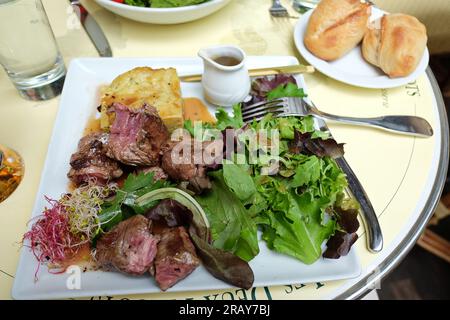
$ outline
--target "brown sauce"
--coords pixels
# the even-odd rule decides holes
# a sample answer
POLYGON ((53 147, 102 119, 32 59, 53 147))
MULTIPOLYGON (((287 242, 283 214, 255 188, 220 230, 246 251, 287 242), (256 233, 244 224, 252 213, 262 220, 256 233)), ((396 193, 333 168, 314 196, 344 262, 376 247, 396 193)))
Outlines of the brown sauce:
POLYGON ((196 98, 184 98, 184 105, 183 109, 184 115, 185 120, 198 121, 213 123, 217 120, 212 116, 207 107, 200 99, 196 98))
POLYGON ((89 119, 84 130, 83 135, 84 136, 88 135, 89 134, 102 131, 101 128, 100 119, 95 118, 95 115, 90 118, 89 119))
POLYGON ((80 247, 75 255, 71 257, 64 261, 63 265, 61 266, 64 270, 65 269, 72 265, 77 265, 81 267, 86 267, 84 268, 89 269, 94 268, 95 264, 92 258, 91 252, 91 248, 89 243, 85 243, 80 247))
POLYGON ((235 66, 241 63, 241 60, 238 59, 234 57, 228 56, 220 56, 218 57, 213 59, 215 62, 221 65, 226 66, 235 66))

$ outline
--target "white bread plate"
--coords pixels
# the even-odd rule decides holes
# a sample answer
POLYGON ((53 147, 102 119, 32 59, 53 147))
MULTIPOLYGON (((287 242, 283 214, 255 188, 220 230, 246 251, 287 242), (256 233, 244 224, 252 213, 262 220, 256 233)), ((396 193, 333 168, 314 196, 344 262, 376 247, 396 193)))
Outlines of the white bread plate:
MULTIPOLYGON (((426 48, 421 60, 418 65, 415 71, 406 77, 392 78, 388 76, 379 68, 370 64, 363 58, 360 45, 351 50, 348 54, 334 61, 329 62, 321 59, 312 54, 305 46, 303 41, 310 17, 313 12, 313 9, 301 16, 294 29, 294 39, 297 49, 305 60, 319 71, 333 79, 355 86, 367 88, 380 89, 399 87, 415 81, 418 77, 424 73, 428 65, 429 59, 429 50, 426 48)), ((377 8, 372 7, 372 14, 369 21, 373 21, 387 13, 377 8)))

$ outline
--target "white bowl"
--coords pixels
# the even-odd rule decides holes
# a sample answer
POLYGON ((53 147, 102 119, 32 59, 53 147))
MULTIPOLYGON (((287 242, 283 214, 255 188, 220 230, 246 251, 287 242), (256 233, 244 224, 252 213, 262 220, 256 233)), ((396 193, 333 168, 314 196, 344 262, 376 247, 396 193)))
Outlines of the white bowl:
POLYGON ((138 7, 115 2, 111 0, 95 0, 99 5, 116 14, 136 21, 155 24, 176 24, 188 22, 202 18, 215 12, 222 8, 232 0, 212 0, 196 5, 172 8, 154 8, 138 7))

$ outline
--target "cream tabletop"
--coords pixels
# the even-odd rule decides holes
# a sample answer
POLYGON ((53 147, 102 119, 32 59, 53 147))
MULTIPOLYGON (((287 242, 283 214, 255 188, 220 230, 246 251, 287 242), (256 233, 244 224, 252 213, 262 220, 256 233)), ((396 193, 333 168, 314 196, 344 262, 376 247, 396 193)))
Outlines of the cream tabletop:
MULTIPOLYGON (((436 85, 430 71, 415 82, 403 87, 386 90, 375 90, 352 87, 333 80, 319 73, 305 76, 309 95, 324 111, 356 116, 371 116, 387 114, 413 114, 426 118, 433 126, 436 135, 428 139, 401 136, 372 129, 364 129, 329 123, 336 141, 345 142, 346 158, 364 186, 379 217, 385 240, 384 250, 378 254, 369 253, 366 248, 364 231, 359 231, 360 238, 354 247, 362 264, 362 273, 358 278, 324 283, 300 284, 287 284, 283 286, 203 292, 165 293, 123 297, 92 297, 96 299, 277 299, 306 299, 355 298, 370 288, 403 257, 416 239, 433 210, 441 192, 448 160, 448 124, 439 91, 433 91, 436 85)), ((240 45, 248 55, 293 55, 302 60, 294 46, 292 35, 296 19, 271 19, 268 13, 269 0, 234 0, 222 10, 201 20, 181 25, 160 26, 143 24, 118 17, 89 1, 82 1, 101 26, 110 42, 115 57, 147 57, 192 56, 203 46, 224 43, 240 45)), ((59 98, 43 102, 32 102, 21 99, 3 72, 0 76, 0 93, 2 100, 0 107, 0 142, 18 151, 25 160, 25 177, 18 189, 7 200, 0 204, 0 299, 9 299, 19 257, 21 235, 25 232, 35 198, 58 105, 59 98)), ((66 1, 42 0, 48 15, 58 43, 67 65, 76 57, 97 56, 96 51, 66 1)), ((289 9, 291 1, 282 1, 289 9)))

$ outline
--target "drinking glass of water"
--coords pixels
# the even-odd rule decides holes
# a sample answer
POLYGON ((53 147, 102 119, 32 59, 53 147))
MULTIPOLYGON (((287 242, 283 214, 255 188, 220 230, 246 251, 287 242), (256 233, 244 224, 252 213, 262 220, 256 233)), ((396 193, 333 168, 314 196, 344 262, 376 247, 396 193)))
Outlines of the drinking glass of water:
POLYGON ((0 0, 0 62, 22 97, 32 100, 44 100, 52 98, 60 94, 64 82, 66 70, 47 17, 42 4, 40 0, 0 0))
POLYGON ((307 11, 315 8, 320 1, 321 0, 293 0, 293 5, 294 9, 301 13, 303 13, 307 11))

